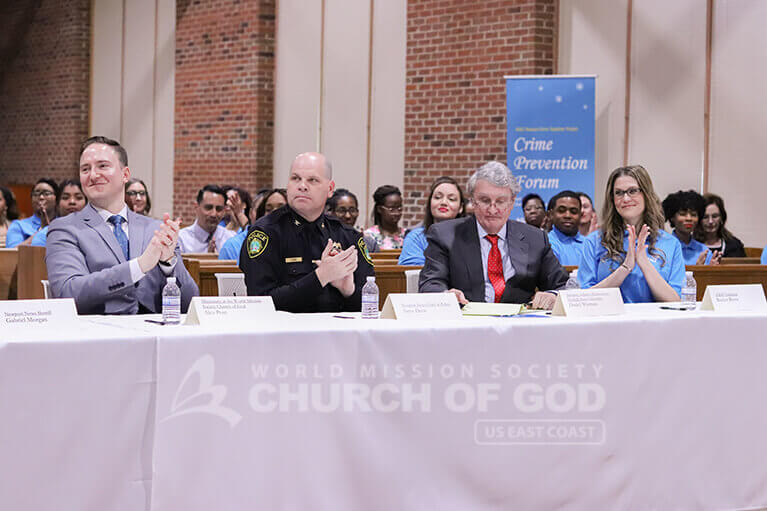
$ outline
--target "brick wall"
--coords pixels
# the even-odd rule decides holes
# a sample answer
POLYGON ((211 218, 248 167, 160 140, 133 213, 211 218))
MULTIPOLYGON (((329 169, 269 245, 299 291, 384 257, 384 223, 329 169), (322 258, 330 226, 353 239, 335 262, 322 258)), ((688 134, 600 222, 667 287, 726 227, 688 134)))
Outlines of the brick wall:
POLYGON ((176 42, 174 212, 190 222, 194 215, 191 201, 199 188, 208 183, 235 184, 253 192, 259 187, 271 185, 273 141, 275 0, 212 0, 206 1, 178 0, 176 42))
POLYGON ((4 2, 0 9, 0 184, 31 184, 40 177, 52 177, 58 180, 76 175, 78 146, 88 133, 90 42, 90 0, 18 0, 13 2, 4 2))
POLYGON ((554 66, 557 0, 507 0, 478 2, 474 0, 408 0, 407 71, 405 129, 404 223, 411 226, 420 221, 430 183, 437 177, 447 175, 457 178, 464 186, 471 172, 487 160, 506 160, 505 74, 552 74, 554 66))

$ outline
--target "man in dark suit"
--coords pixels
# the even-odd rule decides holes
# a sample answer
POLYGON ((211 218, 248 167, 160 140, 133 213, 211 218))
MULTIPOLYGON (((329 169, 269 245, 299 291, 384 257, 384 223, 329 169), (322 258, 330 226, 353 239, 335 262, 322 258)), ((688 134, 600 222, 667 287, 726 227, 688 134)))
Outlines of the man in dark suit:
POLYGON ((82 211, 65 216, 51 223, 47 237, 46 262, 52 293, 55 298, 73 297, 80 314, 114 314, 159 313, 162 309, 162 291, 168 277, 175 277, 181 292, 182 312, 187 310, 192 297, 198 294, 197 286, 183 265, 177 246, 180 218, 173 222, 166 212, 163 222, 131 212, 124 202, 124 185, 130 177, 126 153, 119 143, 104 137, 91 137, 82 144, 80 154, 80 179, 89 203, 82 211))
POLYGON ((425 251, 425 264, 420 274, 419 292, 454 292, 460 303, 481 302, 526 303, 531 300, 534 308, 551 309, 556 299, 556 290, 564 287, 568 276, 553 253, 545 232, 540 229, 508 219, 520 188, 510 170, 500 162, 493 161, 485 164, 469 178, 468 191, 475 208, 475 217, 467 217, 434 224, 427 233, 428 246, 425 251))

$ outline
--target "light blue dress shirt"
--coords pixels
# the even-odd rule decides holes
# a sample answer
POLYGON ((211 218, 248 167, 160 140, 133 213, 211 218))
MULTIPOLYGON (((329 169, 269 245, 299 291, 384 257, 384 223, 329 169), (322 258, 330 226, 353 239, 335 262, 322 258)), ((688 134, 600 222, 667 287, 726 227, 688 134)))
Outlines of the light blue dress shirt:
POLYGON ((763 251, 761 255, 761 259, 760 261, 762 265, 763 265, 767 264, 767 245, 763 250, 763 251))
MULTIPOLYGON (((485 301, 491 303, 495 303, 495 291, 488 277, 488 260, 492 244, 485 236, 488 234, 477 221, 478 234, 482 258, 485 295, 485 301)), ((503 265, 503 270, 504 280, 507 281, 516 274, 511 262, 508 253, 508 246, 506 234, 507 230, 507 226, 505 223, 501 230, 497 233, 499 237, 498 241, 498 245, 503 265)))
POLYGON ((218 258, 222 260, 236 260, 239 266, 239 258, 242 246, 247 236, 247 230, 243 230, 234 236, 228 239, 220 249, 218 258))
POLYGON ((701 252, 707 251, 707 253, 704 264, 707 265, 711 263, 712 253, 704 244, 692 238, 691 238, 689 243, 685 244, 677 235, 674 229, 673 234, 680 242, 683 257, 686 265, 696 265, 698 257, 699 257, 701 252))
MULTIPOLYGON (((583 252, 577 275, 580 285, 583 289, 592 287, 603 280, 619 267, 623 261, 603 260, 607 252, 601 243, 601 231, 596 231, 587 236, 583 246, 583 252)), ((657 255, 648 254, 650 261, 667 283, 679 294, 682 286, 685 281, 685 267, 679 240, 671 234, 661 230, 655 245, 656 250, 660 251, 666 260, 657 255)), ((635 265, 631 273, 627 275, 620 288, 625 303, 654 302, 653 296, 639 265, 635 265)), ((624 231, 623 249, 628 250, 628 232, 624 231)))
POLYGON ((577 266, 580 264, 585 237, 578 232, 573 236, 569 236, 559 231, 556 227, 552 227, 552 230, 547 234, 553 251, 562 266, 577 266))
POLYGON ((413 228, 405 237, 402 250, 398 260, 398 265, 424 265, 425 259, 424 252, 428 244, 424 227, 413 228))
POLYGON ((14 220, 9 226, 6 237, 6 248, 14 248, 36 233, 40 229, 41 223, 41 218, 34 214, 33 216, 18 220, 14 220))
POLYGON ((46 226, 39 230, 33 237, 31 242, 31 246, 46 246, 47 238, 47 233, 50 226, 46 226))

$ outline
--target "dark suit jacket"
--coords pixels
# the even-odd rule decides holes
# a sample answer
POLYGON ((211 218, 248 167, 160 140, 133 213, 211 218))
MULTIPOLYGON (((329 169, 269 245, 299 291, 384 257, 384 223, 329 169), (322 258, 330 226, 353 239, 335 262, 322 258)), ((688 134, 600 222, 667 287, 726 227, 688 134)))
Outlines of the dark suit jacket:
MULTIPOLYGON (((484 273, 476 219, 472 216, 433 224, 427 232, 428 245, 425 251, 425 263, 419 277, 419 292, 442 292, 452 288, 460 289, 469 301, 480 302, 485 301, 484 273)), ((508 220, 506 233, 508 253, 516 274, 508 280, 501 301, 507 303, 527 303, 536 291, 556 290, 564 287, 568 279, 568 275, 558 261, 552 250, 545 231, 519 222, 508 220)))
MULTIPOLYGON (((166 283, 166 276, 157 265, 135 284, 131 280, 129 265, 111 229, 90 204, 79 212, 55 219, 50 225, 46 245, 46 264, 53 297, 60 298, 73 297, 80 314, 136 314, 139 310, 139 304, 148 311, 158 313, 162 310, 162 290, 166 283)), ((131 259, 140 256, 146 248, 154 233, 161 225, 160 220, 138 215, 128 209, 129 255, 131 259)), ((198 294, 198 287, 185 268, 178 247, 176 251, 177 260, 172 275, 181 291, 182 312, 187 310, 192 297, 198 294)))

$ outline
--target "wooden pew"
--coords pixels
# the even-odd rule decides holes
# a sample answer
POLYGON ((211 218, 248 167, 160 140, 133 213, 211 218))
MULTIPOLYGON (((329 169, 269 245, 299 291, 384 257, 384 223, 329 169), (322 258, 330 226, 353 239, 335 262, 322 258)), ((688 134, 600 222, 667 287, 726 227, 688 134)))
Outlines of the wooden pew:
POLYGON ((0 251, 0 300, 17 299, 17 274, 18 252, 17 248, 8 249, 3 247, 0 251))
POLYGON ((379 307, 382 308, 389 293, 406 293, 406 283, 405 270, 421 269, 421 266, 400 266, 395 264, 383 265, 375 265, 376 282, 379 288, 379 307))
POLYGON ((697 284, 697 299, 702 300, 705 290, 708 285, 728 284, 761 284, 767 294, 767 265, 742 264, 738 265, 701 265, 687 266, 686 271, 692 271, 697 284))
POLYGON ((763 249, 762 247, 743 247, 745 248, 746 256, 749 257, 755 257, 760 258, 762 253, 763 249))
POLYGON ((198 261, 198 285, 200 292, 200 296, 218 296, 218 285, 215 273, 242 273, 235 260, 216 260, 198 261))
POLYGON ((37 246, 18 246, 19 253, 18 272, 18 299, 45 299, 44 291, 41 280, 48 280, 47 269, 45 258, 46 248, 37 246))
POLYGON ((742 264, 760 264, 760 257, 746 257, 744 258, 723 258, 719 261, 721 265, 742 264))
POLYGON ((396 265, 400 255, 401 251, 400 249, 393 249, 391 250, 385 250, 370 254, 373 261, 375 265, 381 264, 392 265, 396 265))

